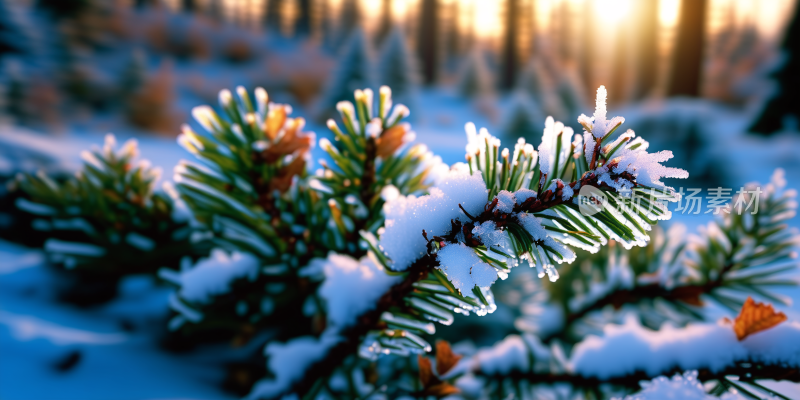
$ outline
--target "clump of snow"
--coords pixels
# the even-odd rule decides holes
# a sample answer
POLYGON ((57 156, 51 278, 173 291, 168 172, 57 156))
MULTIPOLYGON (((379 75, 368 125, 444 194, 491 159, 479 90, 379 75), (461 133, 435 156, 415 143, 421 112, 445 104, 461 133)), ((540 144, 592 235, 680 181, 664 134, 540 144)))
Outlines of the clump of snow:
POLYGON ((641 370, 654 377, 676 367, 683 370, 708 369, 715 373, 737 362, 759 362, 800 366, 800 343, 796 339, 800 334, 800 322, 784 323, 748 337, 739 342, 729 322, 690 324, 683 328, 677 328, 666 324, 656 332, 643 327, 634 316, 629 316, 623 325, 605 325, 603 337, 589 336, 574 347, 571 363, 574 372, 589 377, 596 377, 602 380, 631 374, 641 370))
POLYGON ((488 191, 479 171, 471 175, 463 168, 453 168, 438 186, 432 188, 429 195, 418 197, 412 196, 398 197, 384 204, 386 219, 385 229, 380 240, 380 247, 393 262, 392 268, 396 270, 405 270, 415 261, 426 253, 426 242, 422 234, 424 229, 429 236, 446 234, 451 228, 450 220, 458 219, 464 222, 469 220, 459 207, 459 203, 469 214, 476 215, 482 211, 487 201, 488 191))
POLYGON ((671 399, 694 400, 709 400, 720 399, 731 400, 746 399, 737 393, 727 393, 720 397, 711 396, 705 392, 703 385, 697 378, 699 372, 695 371, 686 371, 683 375, 677 374, 671 379, 663 376, 660 376, 650 381, 644 381, 640 383, 643 388, 640 392, 625 397, 624 400, 666 400, 671 399))
POLYGON ((526 188, 522 188, 513 193, 518 202, 521 203, 525 201, 530 198, 536 198, 538 194, 534 191, 526 188))
POLYGON ((541 223, 540 219, 532 214, 526 213, 520 213, 517 218, 524 229, 529 232, 535 241, 543 241, 547 238, 547 233, 544 227, 541 223))
POLYGON ((494 221, 486 221, 478 225, 473 228, 472 233, 479 238, 482 243, 487 247, 494 246, 499 248, 506 253, 513 253, 513 246, 507 231, 499 229, 498 230, 494 221))
POLYGON ((180 296, 190 302, 203 304, 209 302, 213 296, 225 293, 230 290, 230 285, 234 280, 245 277, 252 280, 256 278, 259 268, 259 263, 257 258, 251 254, 247 253, 234 252, 230 254, 219 248, 213 250, 208 258, 201 259, 194 267, 186 271, 181 272, 178 278, 180 285, 180 296))
POLYGON ((498 276, 497 271, 490 265, 481 261, 474 250, 462 243, 450 244, 442 248, 437 254, 438 259, 442 270, 454 286, 464 295, 472 295, 472 289, 476 286, 483 288, 488 288, 494 283, 498 276))
POLYGON ((319 289, 319 296, 326 300, 328 326, 342 329, 352 325, 360 315, 376 306, 378 300, 389 288, 400 280, 400 276, 388 275, 384 269, 367 256, 358 261, 350 256, 330 253, 322 266, 326 279, 319 289))
POLYGON ((513 210, 513 208, 517 201, 513 193, 505 190, 501 190, 495 198, 498 201, 495 209, 505 213, 511 213, 513 210))
POLYGON ((267 398, 275 398, 288 390, 290 386, 300 380, 311 365, 324 357, 332 347, 341 342, 342 338, 334 333, 332 329, 327 329, 321 337, 305 336, 295 338, 285 343, 271 342, 265 348, 264 353, 268 360, 267 364, 274 377, 270 379, 263 379, 256 383, 251 392, 246 398, 252 400, 267 398))

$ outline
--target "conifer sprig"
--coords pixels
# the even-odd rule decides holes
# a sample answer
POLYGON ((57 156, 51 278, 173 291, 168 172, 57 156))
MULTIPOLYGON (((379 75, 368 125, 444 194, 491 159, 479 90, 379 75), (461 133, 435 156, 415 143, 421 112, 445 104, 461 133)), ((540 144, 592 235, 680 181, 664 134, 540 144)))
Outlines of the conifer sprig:
MULTIPOLYGON (((191 112, 204 131, 196 132, 186 124, 177 142, 198 158, 199 163, 183 161, 175 170, 175 189, 204 228, 212 234, 212 242, 228 251, 239 251, 256 255, 261 267, 256 277, 240 277, 229 283, 232 292, 215 295, 201 304, 178 295, 172 306, 179 314, 171 325, 186 332, 221 331, 235 333, 234 341, 241 344, 266 324, 284 321, 278 325, 292 329, 308 329, 310 322, 302 312, 302 305, 307 297, 313 296, 317 283, 298 274, 298 270, 314 257, 326 255, 328 249, 337 247, 327 223, 329 214, 326 204, 316 192, 299 183, 305 177, 309 154, 315 140, 314 133, 303 132, 304 118, 291 118, 292 109, 288 105, 271 103, 265 90, 257 88, 253 97, 242 87, 238 87, 235 95, 226 89, 220 92, 220 114, 208 106, 197 107, 191 112), (263 290, 268 284, 272 285, 272 292, 263 290)), ((164 271, 163 277, 181 287, 181 275, 164 271)))
MULTIPOLYGON (((523 141, 518 143, 512 158, 508 150, 499 153, 499 141, 483 130, 477 135, 473 126, 467 125, 469 140, 466 171, 455 172, 456 176, 480 176, 488 200, 477 215, 471 215, 458 199, 454 199, 463 212, 463 217, 451 220, 451 229, 438 235, 430 235, 421 228, 427 252, 408 265, 391 259, 407 249, 387 250, 390 241, 405 240, 394 235, 394 231, 408 231, 398 220, 404 218, 429 218, 427 213, 406 215, 391 211, 392 203, 387 204, 388 221, 380 242, 368 232, 361 233, 373 252, 373 257, 388 270, 404 271, 406 277, 381 298, 375 309, 357 319, 359 323, 341 335, 346 338, 310 369, 303 380, 294 387, 302 393, 320 380, 325 380, 358 350, 359 356, 371 359, 383 354, 405 355, 429 351, 431 347, 421 336, 433 333, 435 327, 429 322, 453 323, 453 312, 486 314, 496 309, 489 287, 494 280, 485 280, 474 275, 479 268, 487 269, 502 277, 523 258, 540 270, 540 277, 547 273, 553 281, 558 278, 553 263, 574 262, 575 255, 566 245, 581 247, 595 251, 612 239, 620 241, 628 248, 635 244, 644 245, 649 238, 646 233, 657 220, 669 218, 669 213, 661 201, 681 198, 660 182, 659 177, 685 177, 685 171, 666 169, 658 163, 670 157, 646 154, 641 141, 625 148, 620 157, 592 163, 595 167, 578 175, 577 160, 584 158, 579 144, 572 144, 572 130, 548 119, 538 155, 523 141), (590 215, 579 212, 577 189, 591 187, 606 194, 618 208, 604 207, 590 215), (634 192, 644 200, 627 206, 623 201, 623 197, 633 197, 634 192), (574 180, 565 182, 560 179, 573 176, 574 180), (652 205, 646 212, 643 204, 652 205)), ((345 125, 356 135, 367 131, 367 118, 356 119, 358 111, 348 105, 340 105, 345 125)), ((400 210, 423 210, 428 199, 403 200, 400 210)), ((599 99, 596 126, 605 124, 599 99)), ((365 110, 360 115, 370 115, 365 107, 357 107, 365 110)), ((430 221, 421 221, 421 226, 429 226, 430 221)), ((447 206, 436 202, 434 208, 447 206)), ((430 196, 440 196, 441 190, 430 196)))
POLYGON ((137 161, 138 152, 136 140, 130 140, 117 150, 115 136, 108 134, 102 149, 96 148, 82 153, 84 167, 71 178, 60 184, 44 174, 21 174, 18 178, 18 185, 31 200, 19 199, 17 204, 22 210, 38 215, 40 219, 33 225, 53 232, 53 237, 45 243, 45 249, 54 263, 81 276, 80 280, 104 281, 112 285, 124 275, 140 273, 152 273, 163 267, 177 268, 183 256, 196 256, 202 253, 201 246, 195 246, 190 240, 191 230, 186 221, 176 221, 173 217, 174 206, 170 196, 155 191, 155 185, 160 176, 160 169, 152 168, 146 160, 137 161))
MULTIPOLYGON (((384 201, 382 194, 386 190, 404 195, 421 194, 434 183, 445 167, 439 158, 432 155, 423 144, 410 145, 416 139, 409 123, 402 121, 410 115, 409 109, 401 104, 393 105, 391 88, 381 86, 376 105, 372 89, 356 90, 354 96, 355 104, 348 101, 339 102, 336 107, 340 115, 343 129, 331 118, 326 124, 335 137, 333 142, 323 138, 319 145, 329 156, 332 164, 322 161, 323 170, 311 185, 329 199, 329 205, 344 243, 357 244, 360 231, 375 233, 383 224, 384 219, 381 211, 384 201)), ((357 255, 357 248, 347 250, 357 255)))

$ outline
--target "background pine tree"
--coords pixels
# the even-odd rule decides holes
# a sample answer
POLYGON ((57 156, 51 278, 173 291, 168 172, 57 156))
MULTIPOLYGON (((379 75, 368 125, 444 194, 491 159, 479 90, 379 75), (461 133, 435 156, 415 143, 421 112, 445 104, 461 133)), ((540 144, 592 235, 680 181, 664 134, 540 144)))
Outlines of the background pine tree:
POLYGON ((787 122, 795 129, 800 125, 800 100, 796 95, 800 89, 800 77, 797 72, 800 68, 800 4, 796 4, 793 17, 782 41, 783 58, 779 68, 773 75, 777 84, 776 91, 773 95, 764 105, 759 115, 749 128, 750 131, 762 134, 772 134, 786 127, 787 122))

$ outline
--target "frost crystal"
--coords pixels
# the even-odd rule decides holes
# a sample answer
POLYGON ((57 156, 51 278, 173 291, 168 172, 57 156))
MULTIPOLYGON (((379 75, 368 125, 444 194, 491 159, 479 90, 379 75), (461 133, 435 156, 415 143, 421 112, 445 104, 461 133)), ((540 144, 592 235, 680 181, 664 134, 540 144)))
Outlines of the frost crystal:
POLYGON ((472 289, 476 286, 483 288, 487 288, 493 284, 498 277, 497 272, 492 266, 481 261, 474 250, 461 243, 447 245, 442 248, 437 255, 442 270, 454 286, 464 295, 472 295, 472 289))
POLYGON ((386 203, 384 210, 386 217, 385 229, 380 239, 380 245, 386 254, 393 262, 392 268, 396 270, 405 270, 416 260, 427 252, 426 242, 422 234, 424 229, 430 238, 434 235, 443 235, 450 231, 452 219, 459 219, 465 223, 469 220, 459 208, 459 204, 472 215, 480 214, 486 204, 488 191, 479 171, 472 175, 463 168, 455 166, 439 184, 430 190, 430 194, 418 198, 413 196, 399 197, 386 203))
MULTIPOLYGON (((602 139, 614 128, 624 122, 624 118, 620 117, 615 117, 610 120, 606 120, 607 115, 606 104, 607 92, 605 86, 600 86, 597 91, 596 102, 596 109, 592 118, 582 114, 577 120, 585 127, 587 131, 592 133, 595 138, 602 139)), ((584 136, 584 141, 588 143, 588 142, 584 136)))
POLYGON ((584 132, 584 136, 585 156, 587 164, 592 167, 591 163, 593 155, 594 155, 594 151, 596 144, 595 140, 591 133, 587 131, 588 132, 584 132))
POLYGON ((613 172, 618 174, 624 172, 630 172, 636 179, 637 183, 648 187, 672 189, 666 186, 660 179, 663 178, 679 178, 683 179, 688 178, 688 172, 682 169, 662 166, 660 163, 668 160, 673 157, 672 152, 667 150, 654 153, 647 153, 641 146, 631 150, 629 143, 619 154, 614 160, 619 163, 614 167, 613 172))

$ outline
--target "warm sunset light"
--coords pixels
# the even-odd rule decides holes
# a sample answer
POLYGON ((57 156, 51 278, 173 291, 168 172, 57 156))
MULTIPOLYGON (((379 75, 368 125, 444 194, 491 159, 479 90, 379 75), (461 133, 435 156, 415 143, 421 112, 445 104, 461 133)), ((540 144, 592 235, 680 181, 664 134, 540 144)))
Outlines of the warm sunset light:
POLYGON ((665 26, 674 26, 677 21, 680 4, 680 0, 659 0, 659 19, 661 24, 665 26))

